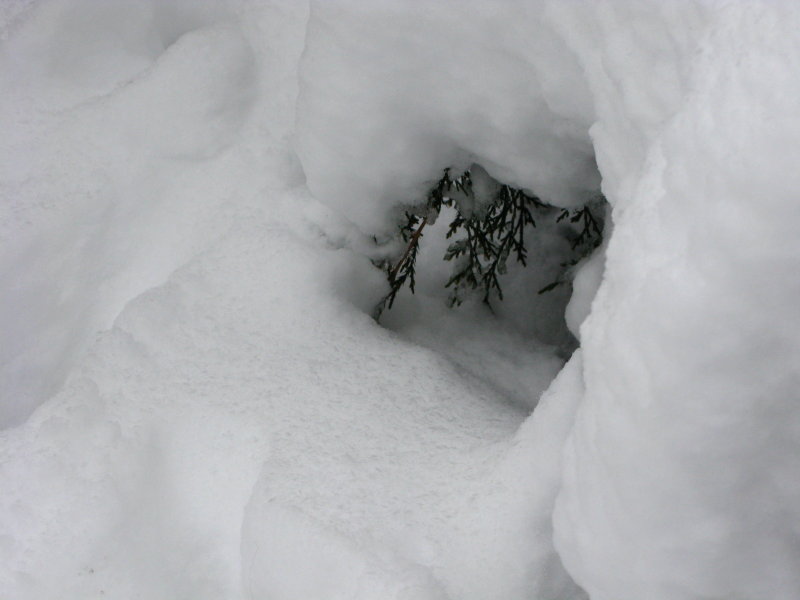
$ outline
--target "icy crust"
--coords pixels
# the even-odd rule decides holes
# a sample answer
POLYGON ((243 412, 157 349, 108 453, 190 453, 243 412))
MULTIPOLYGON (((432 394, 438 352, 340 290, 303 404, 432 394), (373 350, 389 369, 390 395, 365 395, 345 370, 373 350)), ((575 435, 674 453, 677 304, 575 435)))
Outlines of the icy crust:
POLYGON ((563 205, 585 200, 586 191, 596 190, 599 183, 587 130, 594 118, 590 95, 573 54, 542 20, 542 3, 490 3, 472 0, 455 4, 438 2, 312 2, 306 47, 300 67, 301 78, 295 145, 313 195, 345 214, 368 233, 391 229, 391 207, 423 199, 427 182, 438 179, 445 166, 464 168, 476 161, 502 182, 531 189, 547 200, 563 205))
MULTIPOLYGON (((800 380, 800 324, 797 311, 800 208, 797 202, 800 119, 794 93, 800 48, 798 7, 789 3, 729 3, 701 16, 696 5, 618 5, 574 12, 564 22, 564 32, 579 21, 603 24, 596 41, 615 45, 601 52, 605 70, 593 72, 599 107, 596 136, 599 163, 615 204, 615 229, 608 248, 605 279, 582 332, 586 393, 566 450, 564 477, 555 515, 557 547, 569 570, 596 600, 775 598, 800 598, 800 484, 800 432, 797 397, 800 380), (673 54, 672 79, 634 68, 625 52, 657 67, 665 41, 673 54), (625 157, 629 144, 643 142, 641 158, 625 157)), ((575 28, 574 46, 584 43, 587 72, 599 62, 595 40, 577 41, 588 29, 575 28)))

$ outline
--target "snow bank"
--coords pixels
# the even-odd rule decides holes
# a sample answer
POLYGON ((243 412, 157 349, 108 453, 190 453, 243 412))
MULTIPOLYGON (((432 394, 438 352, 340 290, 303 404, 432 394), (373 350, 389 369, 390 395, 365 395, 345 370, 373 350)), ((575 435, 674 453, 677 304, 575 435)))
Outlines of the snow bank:
POLYGON ((614 206, 615 231, 608 247, 605 281, 583 330, 586 394, 567 449, 564 483, 556 515, 557 545, 569 569, 595 598, 796 598, 800 593, 797 521, 800 513, 797 395, 800 343, 796 281, 786 274, 797 272, 800 250, 795 231, 800 219, 795 193, 800 184, 795 168, 800 121, 797 103, 791 99, 800 48, 797 7, 788 3, 642 6, 621 4, 563 11, 562 29, 582 56, 600 100, 598 125, 593 130, 605 187, 614 206))
POLYGON ((561 364, 545 347, 485 325, 479 334, 452 320, 442 334, 542 362, 532 374, 523 360, 505 364, 502 378, 467 351, 453 360, 379 327, 367 314, 384 291, 382 276, 365 258, 345 247, 364 239, 350 224, 317 203, 303 187, 303 173, 288 144, 295 117, 298 66, 309 9, 294 1, 273 5, 49 2, 19 12, 4 43, 2 117, 10 132, 3 145, 2 278, 3 367, 0 391, 5 429, 0 437, 0 596, 18 599, 66 598, 205 598, 314 597, 405 598, 490 597, 499 589, 522 599, 533 586, 568 581, 561 570, 543 575, 515 535, 530 520, 550 513, 526 510, 535 485, 492 489, 492 502, 482 500, 525 412, 561 364), (481 554, 462 554, 465 536, 483 539, 481 554), (463 576, 467 569, 483 583, 472 591, 463 576), (518 500, 513 513, 501 509, 512 496, 518 500), (520 554, 509 560, 512 541, 520 554))
POLYGON ((50 1, 2 6, 0 190, 0 286, 0 425, 0 596, 12 598, 345 598, 468 599, 583 598, 582 586, 594 600, 798 598, 799 438, 796 396, 799 360, 797 203, 798 117, 791 74, 798 71, 800 10, 787 3, 609 2, 605 3, 221 2, 50 1), (445 315, 427 281, 379 327, 367 315, 386 289, 381 273, 366 259, 376 248, 370 236, 390 232, 397 205, 415 201, 446 165, 462 169, 476 162, 496 178, 566 207, 582 202, 600 185, 612 205, 613 235, 577 276, 566 320, 583 344, 527 417, 561 364, 538 317, 554 312, 531 301, 549 262, 531 277, 510 273, 509 306, 494 317, 471 306, 445 315))
POLYGON ((93 332, 107 326, 129 298, 159 282, 214 233, 219 224, 208 217, 225 201, 227 182, 220 181, 219 172, 233 168, 229 156, 209 166, 196 161, 219 154, 230 144, 248 112, 254 86, 253 58, 239 29, 224 23, 190 31, 173 43, 156 36, 152 14, 143 3, 54 2, 39 7, 8 42, 2 60, 2 88, 6 89, 0 109, 7 137, 3 146, 2 175, 4 199, 0 224, 5 246, 2 258, 2 312, 6 338, 0 360, 0 388, 10 400, 0 404, 0 421, 17 424, 39 402, 60 386, 93 332), (200 203, 197 194, 216 188, 200 203))

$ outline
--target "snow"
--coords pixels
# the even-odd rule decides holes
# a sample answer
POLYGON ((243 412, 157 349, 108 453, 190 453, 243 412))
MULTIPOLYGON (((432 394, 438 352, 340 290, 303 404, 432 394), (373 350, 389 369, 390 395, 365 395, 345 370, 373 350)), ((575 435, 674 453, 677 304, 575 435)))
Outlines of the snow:
POLYGON ((368 232, 386 228, 389 211, 364 210, 364 205, 407 203, 420 196, 420 183, 437 179, 443 168, 479 164, 504 183, 534 190, 542 198, 563 205, 579 203, 600 184, 588 131, 593 119, 591 98, 574 55, 541 19, 541 3, 490 3, 472 0, 453 3, 409 3, 318 2, 313 5, 301 71, 295 146, 311 191, 368 232), (531 74, 520 78, 522 68, 531 74))
POLYGON ((798 203, 799 121, 793 73, 800 71, 800 9, 789 3, 658 2, 462 2, 21 0, 0 5, 0 195, 0 325, 0 597, 27 600, 51 598, 525 600, 796 599, 800 594, 800 428, 796 398, 800 375, 798 203), (536 292, 560 274, 570 244, 556 224, 540 223, 531 247, 532 267, 509 267, 502 302, 491 312, 474 299, 455 309, 446 308, 445 213, 424 232, 416 296, 404 291, 378 324, 369 315, 386 290, 385 276, 371 263, 398 248, 387 240, 401 207, 417 202, 447 166, 524 188, 559 207, 580 207, 601 189, 610 203, 604 244, 573 270, 574 282, 543 295, 536 292))
MULTIPOLYGON (((786 275, 797 271, 800 250, 796 235, 789 233, 800 217, 793 193, 800 181, 789 164, 797 160, 798 111, 787 95, 800 47, 796 31, 800 14, 793 4, 733 4, 705 16, 706 26, 698 30, 694 11, 653 13, 650 39, 667 39, 670 27, 684 20, 683 31, 694 34, 696 50, 671 70, 682 77, 659 79, 622 65, 607 70, 624 100, 628 86, 654 98, 658 81, 671 105, 642 102, 639 110, 608 118, 603 133, 598 132, 598 160, 605 179, 617 187, 613 234, 607 249, 605 278, 582 333, 587 391, 565 452, 565 476, 555 516, 558 547, 567 567, 595 598, 795 598, 799 596, 797 524, 800 501, 796 391, 800 378, 797 282, 786 275), (641 169, 637 179, 612 166, 623 163, 623 132, 635 123, 649 149, 628 173, 641 169)), ((622 10, 607 19, 611 29, 632 19, 622 10)), ((688 42, 677 37, 674 48, 688 42)))

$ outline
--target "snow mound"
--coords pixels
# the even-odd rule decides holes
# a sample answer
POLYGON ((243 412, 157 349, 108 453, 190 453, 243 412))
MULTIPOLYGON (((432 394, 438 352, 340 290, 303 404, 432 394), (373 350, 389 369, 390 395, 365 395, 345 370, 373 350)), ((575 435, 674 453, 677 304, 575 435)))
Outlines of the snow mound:
POLYGON ((607 249, 605 278, 582 332, 586 393, 566 451, 564 477, 555 517, 557 546, 570 572, 596 599, 797 598, 800 594, 798 523, 800 513, 798 404, 795 400, 800 379, 800 323, 797 309, 798 281, 786 275, 800 268, 800 244, 793 232, 800 220, 796 192, 800 187, 796 168, 800 119, 790 83, 800 55, 800 9, 788 3, 641 6, 620 4, 564 15, 563 31, 569 28, 587 66, 598 63, 597 42, 607 47, 605 69, 595 72, 595 86, 608 108, 600 111, 595 140, 605 187, 614 206, 614 231, 607 249), (591 38, 573 25, 575 17, 605 26, 591 38), (644 152, 632 156, 637 138, 644 152))
POLYGON ((800 597, 800 422, 796 398, 800 380, 798 188, 800 8, 791 3, 669 2, 386 2, 22 0, 0 6, 0 238, 0 324, 0 597, 21 600, 53 598, 306 598, 507 600, 537 598, 612 600, 792 600, 800 597), (611 205, 609 235, 602 249, 579 267, 565 316, 568 287, 543 300, 535 292, 559 264, 552 254, 527 274, 510 268, 507 304, 494 315, 471 304, 447 313, 431 284, 441 273, 434 243, 423 260, 432 270, 415 298, 405 297, 381 327, 368 314, 386 291, 384 276, 370 261, 381 237, 393 232, 400 205, 416 202, 444 168, 473 166, 559 206, 578 206, 601 188, 611 205), (582 344, 564 366, 556 351, 569 327, 582 344))

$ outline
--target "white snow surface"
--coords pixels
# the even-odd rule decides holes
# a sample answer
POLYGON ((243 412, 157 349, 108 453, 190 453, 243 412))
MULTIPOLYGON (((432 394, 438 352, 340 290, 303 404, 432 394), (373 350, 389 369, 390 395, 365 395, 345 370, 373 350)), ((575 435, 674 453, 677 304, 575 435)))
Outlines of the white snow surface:
POLYGON ((112 598, 442 600, 792 600, 800 597, 800 280, 800 170, 800 6, 787 2, 645 1, 574 2, 207 0, 21 0, 0 4, 0 335, 0 598, 23 600, 112 598), (378 325, 369 315, 386 290, 383 274, 372 265, 403 204, 414 203, 446 166, 461 170, 475 163, 505 183, 526 188, 557 206, 576 207, 602 188, 611 205, 606 242, 577 269, 574 285, 537 295, 558 270, 558 239, 534 241, 535 266, 509 269, 506 301, 494 314, 472 301, 453 311, 443 305, 440 223, 425 233, 417 296, 404 295, 378 325), (582 346, 563 364, 567 326, 582 346))

